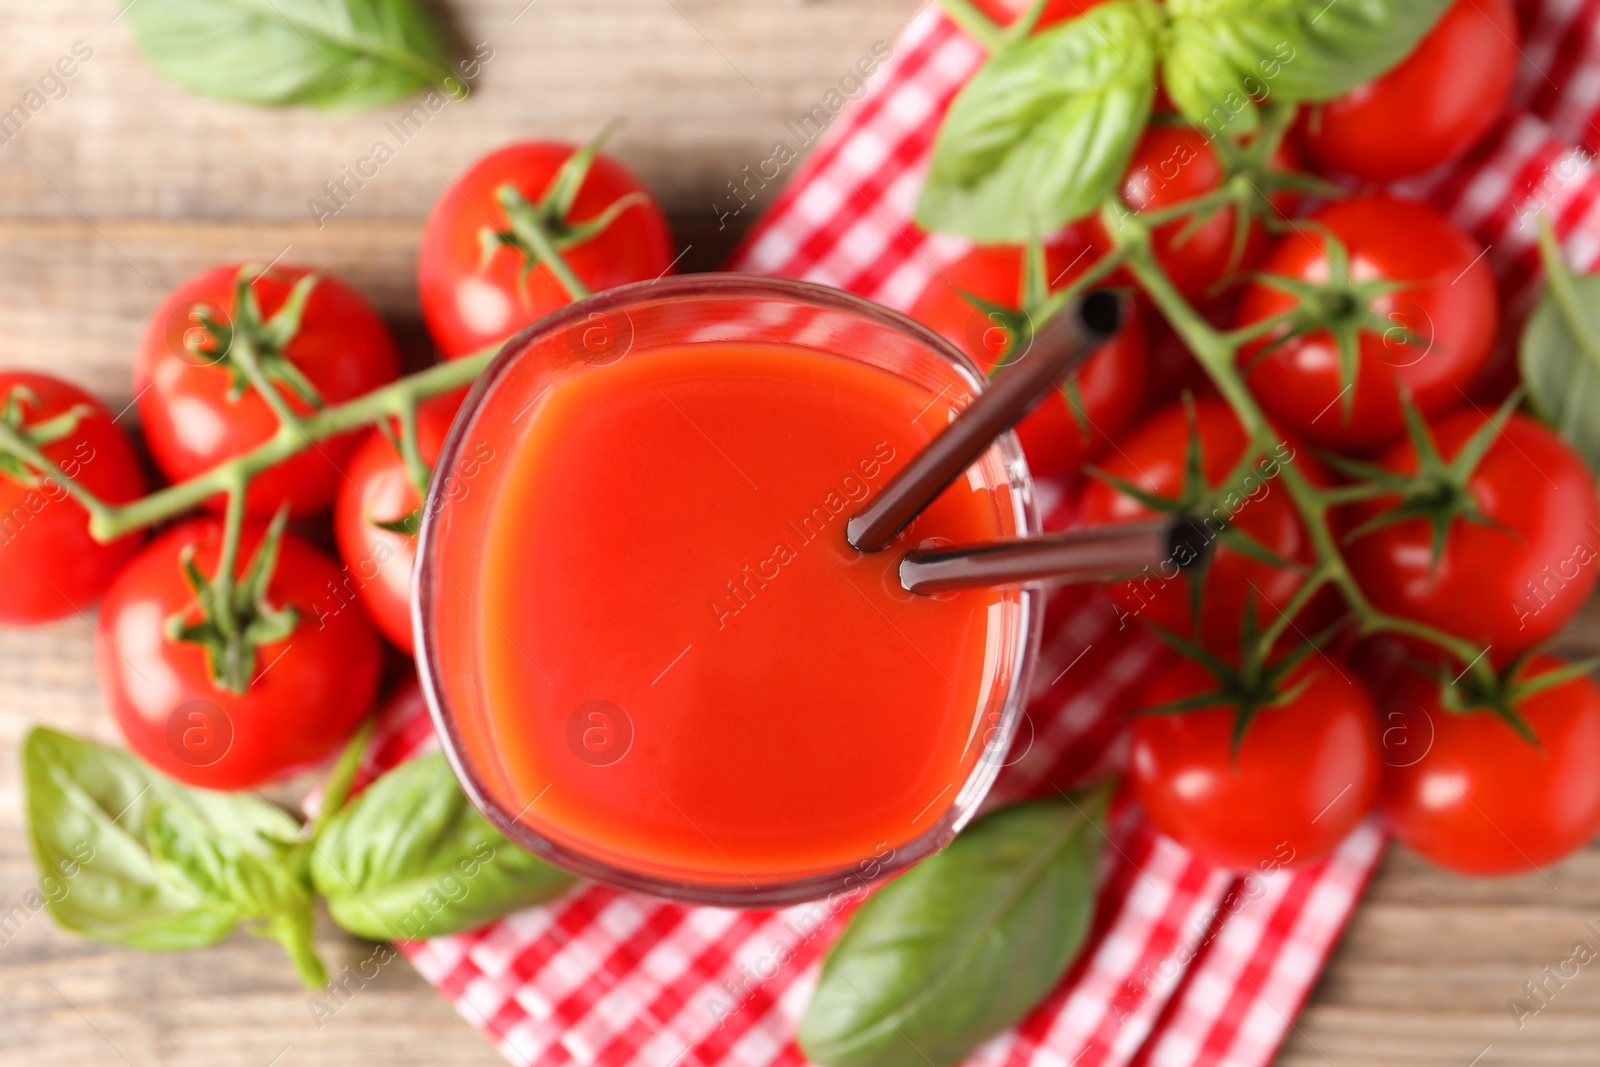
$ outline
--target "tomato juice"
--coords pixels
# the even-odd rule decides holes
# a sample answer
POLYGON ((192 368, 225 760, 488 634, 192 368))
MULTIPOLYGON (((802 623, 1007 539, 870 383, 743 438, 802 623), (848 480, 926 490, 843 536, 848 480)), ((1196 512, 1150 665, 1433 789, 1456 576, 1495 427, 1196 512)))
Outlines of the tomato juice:
POLYGON ((906 548, 935 538, 962 543, 1024 532, 997 450, 940 496, 887 551, 864 556, 845 543, 848 517, 951 418, 972 392, 958 376, 939 390, 848 355, 763 337, 633 346, 624 359, 578 362, 513 390, 503 378, 495 390, 509 425, 481 408, 472 428, 458 427, 458 454, 493 455, 480 479, 435 518, 431 620, 439 639, 435 667, 457 759, 517 840, 523 830, 569 854, 647 878, 733 888, 771 886, 871 863, 873 872, 920 836, 941 833, 983 758, 1019 673, 1017 636, 1028 616, 1018 589, 915 596, 901 588, 896 569, 906 548))

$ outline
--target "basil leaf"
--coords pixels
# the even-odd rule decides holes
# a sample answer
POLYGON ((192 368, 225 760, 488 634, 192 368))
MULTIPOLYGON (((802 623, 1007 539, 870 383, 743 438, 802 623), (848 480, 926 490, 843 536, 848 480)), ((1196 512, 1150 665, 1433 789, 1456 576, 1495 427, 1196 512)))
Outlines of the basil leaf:
POLYGON ((959 233, 983 242, 1022 242, 1050 233, 1096 209, 1118 184, 1151 109, 1162 11, 1152 0, 1115 0, 1006 48, 993 55, 954 99, 936 138, 930 168, 916 211, 917 221, 926 229, 959 233))
POLYGON ((219 942, 243 919, 264 919, 272 936, 303 926, 304 938, 298 944, 286 944, 307 978, 322 981, 309 941, 310 893, 303 872, 297 874, 294 854, 300 826, 288 814, 253 794, 190 789, 161 775, 128 753, 38 726, 24 739, 22 758, 32 849, 39 869, 68 876, 64 892, 48 900, 52 916, 64 929, 100 940, 149 949, 191 948, 219 942))
POLYGON ((575 879, 513 844, 476 811, 461 791, 443 753, 431 753, 390 770, 338 812, 320 834, 311 861, 312 884, 326 897, 331 915, 347 931, 376 940, 419 939, 471 929, 516 910, 551 899, 571 886, 575 879))
POLYGON ((267 840, 269 852, 264 855, 233 838, 219 835, 188 807, 158 801, 149 815, 148 834, 156 864, 173 881, 188 886, 221 909, 231 907, 235 923, 257 919, 266 925, 258 932, 278 940, 288 952, 305 983, 312 989, 326 984, 327 974, 312 945, 314 899, 307 869, 305 844, 297 842, 267 840))
POLYGON ((451 75, 440 32, 416 0, 137 0, 125 7, 145 57, 163 74, 201 95, 259 105, 310 105, 341 108, 371 107, 406 96, 431 85, 460 96, 463 84, 451 75))
POLYGON ((826 959, 816 991, 799 1025, 799 1041, 809 1060, 832 1067, 944 1067, 960 1062, 982 1041, 1021 1019, 1057 984, 1083 943, 1092 915, 1103 796, 1077 805, 1061 799, 1010 806, 977 822, 945 850, 876 892, 855 914, 826 959))
POLYGON ((1546 288, 1522 332, 1519 356, 1522 374, 1533 408, 1582 454, 1593 469, 1600 469, 1600 275, 1575 275, 1569 270, 1547 222, 1541 219, 1540 248, 1546 275, 1546 288))
POLYGON ((1451 0, 1168 0, 1166 8, 1170 21, 1163 67, 1164 87, 1187 121, 1212 133, 1242 136, 1254 131, 1258 121, 1257 105, 1270 98, 1290 102, 1328 100, 1384 73, 1405 58, 1449 6, 1451 0))

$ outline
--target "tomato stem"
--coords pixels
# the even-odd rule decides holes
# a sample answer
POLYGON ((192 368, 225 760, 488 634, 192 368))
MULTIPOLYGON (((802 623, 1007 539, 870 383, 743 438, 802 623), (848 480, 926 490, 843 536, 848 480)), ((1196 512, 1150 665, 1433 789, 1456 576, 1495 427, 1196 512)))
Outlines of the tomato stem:
POLYGON ((9 454, 19 459, 27 466, 60 485, 91 515, 91 524, 96 518, 108 515, 113 509, 67 474, 39 449, 28 433, 0 421, 0 454, 9 454))
MULTIPOLYGON (((25 460, 60 479, 91 514, 90 532, 98 541, 109 542, 129 532, 169 520, 197 506, 240 480, 246 481, 322 440, 391 418, 402 418, 407 407, 470 384, 487 366, 501 346, 497 344, 471 356, 439 364, 341 404, 324 408, 301 419, 297 427, 282 426, 270 440, 200 475, 123 505, 111 506, 78 487, 44 457, 19 451, 25 460)), ((11 448, 4 427, 0 427, 0 447, 11 448)))
MULTIPOLYGON (((236 477, 233 484, 228 487, 223 529, 223 538, 216 572, 211 581, 216 603, 230 607, 233 603, 239 549, 245 516, 245 505, 247 485, 244 479, 236 477)), ((235 614, 230 610, 217 610, 215 623, 224 636, 234 637, 237 627, 235 614)))
MULTIPOLYGON (((969 0, 937 0, 946 15, 988 52, 992 54, 1000 50, 1012 40, 1007 32, 969 0)), ((1026 25, 1029 30, 1037 19, 1038 15, 1036 11, 1026 25)), ((1034 4, 1038 9, 1042 11, 1042 4, 1034 4)))
POLYGON ((420 498, 426 498, 432 470, 421 454, 417 425, 417 406, 413 404, 403 404, 398 417, 399 424, 398 449, 409 477, 420 498))
POLYGON ((543 265, 555 276, 572 300, 580 300, 592 294, 558 250, 557 244, 538 208, 527 203, 513 185, 500 186, 496 194, 505 212, 513 236, 532 253, 529 269, 543 265))

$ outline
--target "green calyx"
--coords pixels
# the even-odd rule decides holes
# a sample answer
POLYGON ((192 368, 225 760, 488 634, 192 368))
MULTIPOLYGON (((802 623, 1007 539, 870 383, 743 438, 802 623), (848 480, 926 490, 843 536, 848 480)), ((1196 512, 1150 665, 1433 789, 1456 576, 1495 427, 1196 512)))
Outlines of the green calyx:
POLYGON ((307 301, 320 279, 317 274, 308 274, 295 281, 281 307, 270 317, 264 317, 253 284, 267 269, 252 263, 241 268, 234 280, 233 321, 210 304, 196 303, 189 313, 200 329, 198 338, 185 334, 184 349, 194 358, 226 369, 231 376, 230 399, 236 401, 252 388, 284 390, 314 410, 323 406, 317 390, 285 352, 300 330, 307 301))
POLYGON ((275 607, 268 601, 268 588, 274 573, 288 514, 286 507, 277 513, 253 553, 243 576, 236 582, 232 573, 237 550, 237 524, 232 519, 216 576, 206 577, 194 561, 194 546, 185 547, 180 562, 199 608, 198 619, 187 609, 167 618, 165 628, 169 640, 198 644, 205 650, 209 672, 218 688, 242 695, 257 676, 257 651, 261 646, 286 640, 294 631, 300 616, 293 607, 275 607))
MULTIPOLYGON (((1280 556, 1231 521, 1233 517, 1221 502, 1234 493, 1232 476, 1213 488, 1205 478, 1203 449, 1193 395, 1186 390, 1182 396, 1188 425, 1183 481, 1177 497, 1165 497, 1147 490, 1094 465, 1086 465, 1085 472, 1157 513, 1187 518, 1196 529, 1204 531, 1209 543, 1224 546, 1239 554, 1277 568, 1304 571, 1304 564, 1280 556)), ((1179 566, 1189 593, 1192 627, 1197 634, 1203 614, 1206 578, 1215 553, 1203 552, 1189 565, 1179 566)))
MULTIPOLYGON (((1064 309, 1070 302, 1085 293, 1114 269, 1121 257, 1108 255, 1065 287, 1052 292, 1044 243, 1035 237, 1023 246, 1023 265, 1016 304, 1005 304, 991 301, 966 290, 957 290, 959 295, 1005 333, 1006 342, 990 371, 991 377, 1008 364, 1022 357, 1029 350, 1036 327, 1064 309)), ((1079 382, 1079 371, 1074 370, 1058 386, 1067 403, 1084 443, 1092 440, 1094 428, 1086 412, 1079 382)))
POLYGON ((1342 419, 1347 424, 1353 415, 1361 353, 1361 339, 1364 334, 1378 335, 1387 344, 1393 342, 1402 350, 1425 354, 1430 339, 1397 322, 1396 318, 1379 310, 1381 303, 1392 294, 1417 286, 1418 282, 1381 279, 1358 281, 1352 277, 1350 254, 1344 243, 1324 228, 1319 228, 1323 243, 1323 253, 1329 268, 1327 279, 1319 282, 1264 273, 1254 275, 1256 281, 1294 297, 1298 306, 1288 315, 1287 328, 1274 335, 1252 358, 1252 366, 1292 340, 1325 331, 1334 341, 1339 363, 1341 391, 1338 399, 1342 419))
POLYGON ((1262 711, 1294 703, 1310 684, 1311 678, 1303 678, 1290 684, 1288 679, 1301 663, 1346 624, 1344 619, 1310 637, 1278 658, 1269 658, 1270 650, 1263 650, 1254 598, 1246 599, 1241 629, 1239 663, 1230 664, 1195 640, 1186 639, 1155 625, 1150 628, 1172 649, 1203 667, 1217 681, 1215 688, 1142 710, 1140 714, 1176 714, 1219 706, 1233 708, 1234 718, 1230 753, 1236 762, 1238 751, 1251 724, 1262 711))
POLYGON ((1321 457, 1342 474, 1357 479, 1361 496, 1398 496, 1398 503, 1346 534, 1346 544, 1387 526, 1410 519, 1425 519, 1432 528, 1432 565, 1436 570, 1442 558, 1450 530, 1458 520, 1504 530, 1504 525, 1484 515, 1469 484, 1474 472, 1521 401, 1523 392, 1518 388, 1461 447, 1452 460, 1444 461, 1424 419, 1408 396, 1402 392, 1401 399, 1408 435, 1417 456, 1417 472, 1402 474, 1374 464, 1326 453, 1321 457))
POLYGON ((1527 669, 1536 651, 1529 650, 1519 655, 1503 670, 1475 670, 1476 662, 1453 677, 1448 667, 1440 667, 1436 672, 1439 679, 1441 704, 1447 711, 1458 714, 1469 714, 1486 711, 1500 718, 1530 744, 1541 747, 1537 735, 1518 709, 1525 701, 1539 693, 1591 674, 1600 664, 1600 658, 1565 664, 1531 678, 1527 677, 1527 669))
POLYGON ((28 450, 35 451, 71 435, 76 429, 80 419, 92 413, 92 409, 84 405, 77 405, 52 417, 29 424, 26 420, 26 410, 38 404, 38 399, 31 389, 21 385, 10 387, 0 399, 0 475, 29 487, 38 487, 44 480, 26 460, 25 456, 7 447, 6 438, 13 437, 28 450))
POLYGON ((530 202, 516 187, 508 183, 497 187, 494 194, 506 217, 507 229, 499 230, 487 225, 478 230, 481 253, 480 270, 484 270, 501 247, 514 249, 522 259, 518 284, 524 287, 531 272, 542 263, 554 270, 566 270, 565 265, 552 262, 552 254, 584 243, 608 229, 622 213, 635 205, 648 202, 648 196, 639 192, 629 193, 612 203, 592 218, 576 222, 569 219, 577 196, 599 150, 613 129, 608 127, 574 153, 562 164, 537 201, 530 202))

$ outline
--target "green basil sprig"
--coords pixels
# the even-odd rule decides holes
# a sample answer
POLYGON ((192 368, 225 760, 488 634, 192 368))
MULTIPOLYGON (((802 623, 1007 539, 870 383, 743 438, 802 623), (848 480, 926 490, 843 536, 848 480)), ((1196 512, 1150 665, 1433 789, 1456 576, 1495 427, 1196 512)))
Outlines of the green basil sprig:
POLYGON ((811 1061, 833 1067, 949 1067, 965 1058, 979 1043, 1023 1018, 1058 982, 1082 946, 1092 914, 1105 793, 1091 797, 1031 802, 1007 807, 975 823, 943 851, 882 888, 858 910, 826 958, 817 990, 798 1027, 800 1044, 811 1061))
POLYGON ((1407 56, 1448 7, 1451 0, 1207 0, 1168 0, 1166 7, 1170 21, 1163 63, 1164 83, 1173 102, 1192 124, 1237 138, 1255 131, 1258 119, 1256 104, 1269 95, 1290 103, 1329 100, 1389 70, 1407 56))
POLYGON ((52 916, 64 929, 92 938, 147 949, 183 949, 215 944, 244 923, 284 944, 307 986, 321 987, 328 977, 311 944, 315 893, 325 892, 333 919, 354 934, 375 939, 424 938, 471 928, 564 891, 574 879, 515 846, 468 804, 441 754, 426 756, 388 772, 352 801, 340 808, 366 734, 351 744, 333 773, 326 797, 329 813, 306 831, 294 817, 252 792, 229 793, 190 788, 167 778, 127 752, 38 726, 24 740, 22 759, 33 853, 39 869, 65 878, 47 900, 52 916))
POLYGON ((551 899, 569 888, 575 879, 511 843, 465 799, 443 754, 433 753, 409 762, 384 775, 326 823, 310 862, 313 884, 326 897, 332 918, 348 931, 377 940, 426 938, 473 928, 501 915, 551 899))
POLYGON ((65 929, 100 940, 149 949, 191 948, 219 942, 242 922, 261 922, 263 933, 283 943, 308 984, 321 985, 327 977, 311 946, 311 893, 296 820, 254 793, 225 793, 187 788, 156 772, 128 753, 38 726, 25 739, 22 756, 32 848, 40 870, 55 871, 74 858, 83 859, 65 894, 48 902, 54 920, 65 929))
POLYGON ((1408 55, 1449 5, 1448 0, 1169 0, 1115 0, 1027 37, 1004 41, 953 100, 934 143, 929 172, 915 214, 923 228, 961 234, 981 242, 1022 242, 1048 235, 1094 211, 1114 194, 1149 116, 1158 69, 1166 89, 1186 120, 1216 137, 1242 138, 1259 128, 1261 105, 1328 100, 1383 73, 1408 55))
POLYGON ((1545 291, 1522 331, 1519 356, 1522 373, 1533 408, 1582 454, 1593 469, 1600 470, 1600 275, 1575 275, 1566 264, 1549 222, 1541 217, 1539 241, 1546 280, 1545 291))
POLYGON ((959 233, 984 242, 1023 242, 1094 210, 1121 176, 1150 111, 1163 15, 1154 0, 1115 0, 1005 48, 992 57, 955 97, 936 138, 930 168, 915 215, 925 229, 959 233))
POLYGON ((460 96, 461 83, 452 76, 440 31, 417 0, 137 0, 124 6, 145 57, 162 73, 194 92, 223 99, 261 105, 305 104, 333 108, 372 107, 433 86, 460 96))

